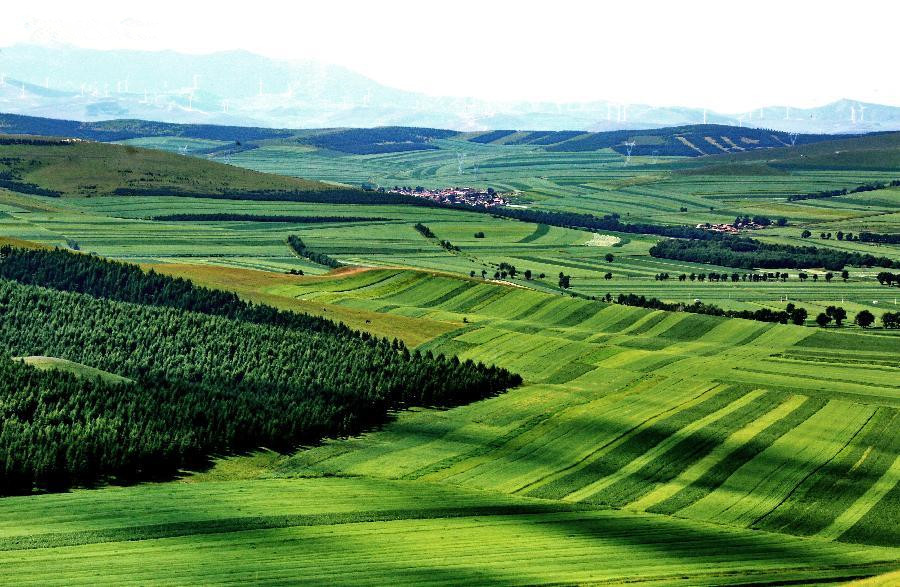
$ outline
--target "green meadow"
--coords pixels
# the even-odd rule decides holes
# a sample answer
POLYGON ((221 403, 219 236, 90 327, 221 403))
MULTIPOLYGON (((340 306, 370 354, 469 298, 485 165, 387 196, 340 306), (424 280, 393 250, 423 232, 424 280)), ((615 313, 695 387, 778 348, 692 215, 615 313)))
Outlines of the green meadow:
MULTIPOLYGON (((852 326, 855 313, 897 311, 895 288, 878 285, 875 268, 849 268, 849 278, 798 280, 717 282, 678 281, 678 274, 747 271, 650 257, 656 236, 591 232, 506 219, 468 211, 400 206, 197 198, 199 186, 180 195, 117 196, 80 193, 78 163, 67 160, 29 172, 25 179, 65 192, 57 198, 0 190, 0 243, 66 247, 134 263, 273 306, 321 315, 423 350, 498 365, 522 375, 524 384, 494 397, 451 409, 400 409, 385 426, 280 454, 266 449, 216 457, 210 466, 165 482, 95 487, 0 499, 0 568, 18 584, 322 583, 345 584, 830 584, 884 575, 900 569, 900 341, 895 330, 852 326), (730 309, 782 309, 789 302, 809 309, 808 325, 796 326, 624 306, 600 301, 606 294, 632 293, 672 301, 700 300, 730 309), (333 270, 297 255, 286 242, 289 234, 346 266, 333 270), (811 319, 829 305, 842 305, 850 315, 844 327, 817 328, 811 319), (241 220, 152 220, 168 214, 241 214, 241 220), (348 218, 326 222, 272 222, 275 216, 348 218), (517 276, 494 277, 502 262, 517 267, 517 276), (571 275, 571 292, 558 287, 558 273, 571 275), (413 228, 424 223, 433 239, 413 228)), ((728 160, 725 170, 677 158, 623 156, 611 150, 568 153, 500 142, 482 144, 459 138, 434 140, 439 149, 378 155, 349 155, 280 140, 218 158, 230 166, 161 151, 205 153, 218 145, 194 139, 132 138, 142 162, 150 172, 157 157, 173 172, 159 186, 197 162, 203 186, 224 182, 250 189, 257 174, 269 188, 326 190, 324 183, 291 184, 290 176, 341 184, 476 185, 511 191, 517 206, 621 215, 626 220, 676 224, 732 221, 737 214, 785 216, 789 225, 752 234, 767 242, 843 248, 900 258, 897 246, 818 239, 819 232, 900 231, 900 188, 822 199, 787 202, 788 195, 897 179, 894 169, 794 169, 728 160)), ((29 357, 31 363, 91 377, 120 376, 50 357, 29 357)), ((90 164, 104 169, 105 190, 119 185, 118 170, 131 169, 125 147, 115 160, 90 164)))

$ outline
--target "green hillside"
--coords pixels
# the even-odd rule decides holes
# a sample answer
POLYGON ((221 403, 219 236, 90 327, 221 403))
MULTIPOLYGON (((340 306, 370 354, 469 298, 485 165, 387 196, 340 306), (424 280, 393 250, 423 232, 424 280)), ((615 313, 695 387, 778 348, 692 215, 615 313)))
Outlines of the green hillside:
MULTIPOLYGON (((754 166, 763 163, 780 170, 852 170, 897 171, 900 167, 900 132, 868 134, 862 137, 838 138, 820 143, 798 145, 794 147, 784 147, 763 151, 753 151, 716 156, 709 160, 709 166, 722 165, 724 160, 734 165, 746 165, 752 170, 754 166)), ((693 170, 694 174, 701 172, 706 167, 693 170)))
MULTIPOLYGON (((262 174, 244 169, 177 155, 158 150, 90 142, 74 142, 51 139, 30 139, 23 137, 0 136, 0 143, 3 156, 0 162, 0 172, 17 184, 33 184, 42 189, 68 195, 88 196, 109 195, 117 190, 164 191, 176 190, 182 193, 197 193, 241 191, 321 192, 336 189, 320 182, 262 174)), ((16 191, 14 183, 6 186, 16 191)))

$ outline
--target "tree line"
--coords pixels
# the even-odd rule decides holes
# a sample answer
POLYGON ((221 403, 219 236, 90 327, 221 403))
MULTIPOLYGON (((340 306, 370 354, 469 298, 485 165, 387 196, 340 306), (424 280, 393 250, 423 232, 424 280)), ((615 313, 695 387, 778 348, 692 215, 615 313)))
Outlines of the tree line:
POLYGON ((900 273, 896 274, 889 272, 879 272, 876 277, 880 285, 885 285, 890 286, 896 283, 900 287, 900 273))
POLYGON ((173 308, 129 303, 0 280, 0 353, 6 357, 37 355, 58 357, 129 377, 134 383, 118 385, 74 379, 64 374, 43 375, 23 366, 0 364, 0 415, 5 423, 0 436, 0 488, 7 492, 28 492, 33 485, 53 489, 103 478, 134 479, 172 473, 213 453, 266 446, 281 450, 328 435, 350 434, 383 422, 390 410, 407 405, 450 406, 482 398, 522 382, 519 377, 503 369, 409 350, 401 343, 364 334, 357 336, 256 323, 173 308))
POLYGON ((234 293, 197 286, 189 280, 160 274, 152 270, 146 272, 136 265, 114 261, 91 255, 77 254, 58 249, 23 249, 7 245, 0 248, 0 277, 25 284, 81 293, 112 300, 159 306, 213 315, 255 323, 327 333, 334 336, 358 338, 360 334, 341 324, 307 314, 279 310, 269 306, 245 302, 234 293))
MULTIPOLYGON (((785 282, 791 277, 788 272, 777 272, 747 273, 736 273, 719 272, 699 273, 693 272, 689 274, 682 273, 677 276, 678 281, 723 282, 757 282, 778 281, 785 282)), ((671 276, 667 271, 654 276, 657 281, 670 280, 671 276)), ((826 282, 831 282, 837 274, 831 272, 827 272, 823 275, 826 282)), ((809 278, 810 274, 800 271, 797 276, 802 282, 809 278)), ((839 276, 846 282, 849 277, 849 271, 843 270, 839 276)), ((818 274, 812 274, 813 281, 818 281, 818 274)))
POLYGON ((340 262, 324 253, 313 251, 306 247, 305 243, 296 235, 288 235, 287 241, 292 250, 301 256, 315 263, 333 268, 338 268, 344 265, 340 262))
POLYGON ((728 235, 714 240, 699 240, 667 239, 659 242, 649 249, 649 254, 654 257, 748 269, 757 268, 794 268, 823 267, 829 270, 842 270, 846 265, 861 266, 875 266, 888 268, 900 266, 900 262, 896 262, 889 258, 855 252, 806 246, 764 243, 755 239, 736 237, 728 235))
POLYGON ((862 242, 884 244, 900 244, 900 234, 884 234, 868 232, 859 232, 856 239, 862 242))
POLYGON ((619 304, 647 308, 657 310, 676 311, 715 316, 746 319, 767 322, 787 324, 790 319, 796 324, 802 324, 806 317, 806 311, 801 308, 803 318, 798 320, 797 310, 791 303, 785 311, 779 311, 763 308, 756 310, 725 310, 713 304, 708 304, 698 301, 688 304, 677 302, 665 302, 657 298, 633 294, 619 294, 615 301, 611 294, 606 294, 604 301, 610 302, 614 301, 619 304))
POLYGON ((248 222, 308 224, 323 223, 363 222, 387 221, 391 219, 382 217, 334 216, 308 216, 286 215, 261 215, 230 213, 181 213, 148 217, 147 220, 158 221, 187 222, 248 222))
MULTIPOLYGON (((437 239, 436 235, 429 227, 421 223, 415 223, 414 228, 426 238, 437 239)), ((461 250, 457 245, 453 245, 451 241, 444 239, 440 239, 439 242, 440 246, 449 252, 460 252, 461 250)))
POLYGON ((849 189, 845 188, 833 190, 826 190, 812 193, 802 194, 795 194, 788 196, 787 201, 798 201, 812 199, 822 199, 842 196, 855 193, 860 193, 878 190, 888 187, 895 187, 900 186, 900 180, 893 180, 887 183, 883 182, 873 182, 865 184, 849 189))

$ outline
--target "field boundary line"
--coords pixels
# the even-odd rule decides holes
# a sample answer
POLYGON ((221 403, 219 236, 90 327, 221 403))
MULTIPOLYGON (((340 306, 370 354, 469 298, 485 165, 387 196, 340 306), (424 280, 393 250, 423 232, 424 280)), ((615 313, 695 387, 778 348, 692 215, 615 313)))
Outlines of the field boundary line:
POLYGON ((742 396, 714 412, 694 421, 690 424, 679 429, 617 471, 593 482, 563 497, 563 501, 580 501, 588 498, 598 493, 612 484, 637 472, 645 465, 658 458, 664 458, 665 454, 682 440, 701 430, 707 426, 723 418, 764 395, 767 391, 758 389, 742 396))
POLYGON ((808 397, 799 394, 790 397, 765 415, 733 433, 707 455, 693 464, 676 477, 667 483, 655 489, 626 507, 627 509, 637 511, 645 511, 651 507, 666 500, 699 479, 714 466, 731 455, 743 445, 751 441, 769 426, 789 415, 807 401, 808 397))
POLYGON ((863 517, 900 482, 900 455, 898 455, 885 473, 874 482, 870 487, 827 527, 813 536, 827 540, 836 540, 845 532, 851 528, 863 517))
POLYGON ((845 443, 827 459, 818 466, 813 469, 797 483, 777 505, 751 523, 747 527, 751 528, 755 526, 785 503, 804 483, 816 473, 830 463, 850 445, 870 423, 875 416, 878 410, 873 410, 863 424, 857 428, 857 429, 845 443))
POLYGON ((690 404, 699 403, 704 396, 714 390, 721 391, 728 386, 717 382, 708 382, 709 386, 704 388, 699 394, 653 415, 639 422, 607 442, 593 450, 577 461, 559 469, 554 472, 510 492, 516 494, 537 489, 553 481, 566 475, 579 470, 587 466, 602 454, 617 447, 638 430, 642 429, 654 421, 680 411, 690 404))

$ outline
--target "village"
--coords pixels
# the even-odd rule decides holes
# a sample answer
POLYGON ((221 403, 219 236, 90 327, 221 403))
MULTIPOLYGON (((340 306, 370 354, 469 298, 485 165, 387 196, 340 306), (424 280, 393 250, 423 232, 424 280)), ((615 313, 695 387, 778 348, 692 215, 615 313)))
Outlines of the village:
POLYGON ((485 190, 469 187, 454 187, 438 189, 430 189, 419 186, 413 188, 396 186, 389 192, 423 198, 446 204, 458 204, 483 207, 492 207, 508 205, 508 200, 492 188, 485 190))
MULTIPOLYGON (((773 221, 767 217, 761 216, 755 216, 752 218, 746 216, 742 217, 737 217, 733 223, 701 223, 696 225, 696 229, 703 229, 715 232, 736 234, 743 230, 757 230, 765 228, 772 225, 773 221)), ((784 227, 787 223, 786 219, 780 218, 773 223, 784 227)))

